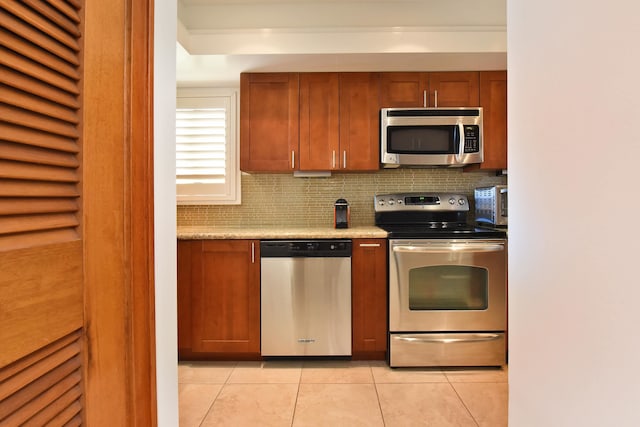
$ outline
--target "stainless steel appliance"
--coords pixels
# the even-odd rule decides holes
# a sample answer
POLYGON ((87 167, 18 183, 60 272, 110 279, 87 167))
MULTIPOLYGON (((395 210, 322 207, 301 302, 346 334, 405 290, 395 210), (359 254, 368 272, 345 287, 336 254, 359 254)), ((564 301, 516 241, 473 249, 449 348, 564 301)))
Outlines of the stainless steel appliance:
POLYGON ((508 187, 505 185, 495 185, 497 186, 475 188, 474 192, 475 206, 475 216, 476 222, 499 226, 508 226, 508 187))
POLYGON ((375 208, 376 224, 389 233, 389 363, 391 367, 410 366, 499 366, 506 362, 505 332, 506 326, 506 282, 507 248, 506 233, 502 230, 482 228, 467 224, 468 200, 465 195, 444 193, 401 193, 375 196, 375 208))
POLYGON ((266 356, 351 356, 351 254, 352 242, 348 240, 275 240, 261 242, 261 355, 266 356))
POLYGON ((385 168, 396 168, 402 166, 422 167, 437 166, 459 167, 483 162, 483 111, 482 107, 466 108, 381 108, 381 129, 380 134, 381 144, 381 162, 385 168))

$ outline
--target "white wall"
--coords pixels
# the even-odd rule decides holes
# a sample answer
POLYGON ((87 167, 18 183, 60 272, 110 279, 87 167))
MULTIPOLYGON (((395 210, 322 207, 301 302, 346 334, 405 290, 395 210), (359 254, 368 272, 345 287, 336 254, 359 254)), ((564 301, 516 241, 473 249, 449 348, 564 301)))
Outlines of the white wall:
POLYGON ((177 344, 176 231, 175 177, 175 121, 176 85, 175 56, 177 4, 175 0, 155 0, 154 98, 154 130, 155 206, 154 219, 155 223, 156 353, 158 421, 158 427, 171 427, 178 426, 177 344))
POLYGON ((509 92, 510 294, 510 363, 509 370, 510 392, 509 425, 514 427, 543 426, 640 426, 640 275, 640 229, 635 223, 640 207, 640 134, 637 130, 640 119, 640 27, 637 22, 640 7, 636 1, 585 2, 576 0, 508 0, 507 11, 509 92))

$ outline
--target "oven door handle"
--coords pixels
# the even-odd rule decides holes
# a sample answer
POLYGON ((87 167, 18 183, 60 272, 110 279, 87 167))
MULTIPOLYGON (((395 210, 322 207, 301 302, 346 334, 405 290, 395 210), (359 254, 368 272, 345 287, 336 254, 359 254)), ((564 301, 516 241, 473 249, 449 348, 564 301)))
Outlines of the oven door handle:
POLYGON ((464 253, 475 252, 473 253, 482 252, 497 252, 504 251, 504 245, 491 243, 492 244, 473 243, 467 244, 457 244, 454 243, 450 244, 418 245, 401 245, 392 247, 393 252, 402 253, 442 253, 451 252, 464 253))
POLYGON ((393 339, 403 341, 414 343, 441 343, 445 344, 452 343, 464 343, 477 342, 492 341, 500 339, 502 335, 490 333, 479 333, 475 334, 463 334, 457 337, 450 336, 440 337, 436 337, 432 336, 424 337, 405 335, 394 336, 393 339))

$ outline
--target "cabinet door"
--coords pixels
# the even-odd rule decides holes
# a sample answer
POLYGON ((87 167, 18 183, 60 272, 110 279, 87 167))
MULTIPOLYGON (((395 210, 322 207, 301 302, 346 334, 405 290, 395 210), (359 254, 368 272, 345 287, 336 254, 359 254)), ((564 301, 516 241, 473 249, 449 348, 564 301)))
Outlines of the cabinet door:
POLYGON ((197 250, 201 250, 201 242, 197 241, 183 240, 178 240, 177 245, 177 309, 178 347, 179 353, 183 353, 191 351, 192 344, 191 335, 192 324, 191 321, 191 302, 192 280, 191 272, 192 258, 192 247, 196 247, 197 250))
POLYGON ((352 315, 353 319, 352 348, 354 358, 367 359, 384 359, 386 354, 388 329, 387 324, 387 239, 354 239, 352 253, 352 315))
POLYGON ((307 171, 319 170, 325 171, 339 168, 339 84, 338 73, 300 73, 300 150, 299 169, 307 171))
POLYGON ((357 171, 371 171, 378 170, 380 165, 379 144, 379 73, 340 73, 340 140, 339 165, 342 170, 357 171))
POLYGON ((498 170, 507 168, 507 71, 487 71, 485 72, 480 72, 480 104, 483 108, 483 129, 484 161, 480 166, 481 169, 485 169, 498 170))
POLYGON ((475 107, 479 106, 479 72, 435 72, 429 74, 429 107, 475 107))
POLYGON ((410 72, 386 72, 381 74, 380 79, 380 108, 391 108, 395 107, 400 108, 411 108, 424 107, 428 106, 427 93, 429 86, 428 73, 410 72))
POLYGON ((240 77, 240 162, 242 171, 265 172, 286 172, 297 168, 298 144, 299 103, 298 98, 298 73, 273 73, 247 74, 243 73, 240 77))
POLYGON ((192 323, 192 347, 194 352, 229 353, 260 353, 260 285, 259 242, 251 240, 206 240, 201 242, 199 250, 192 249, 192 293, 191 297, 192 323))

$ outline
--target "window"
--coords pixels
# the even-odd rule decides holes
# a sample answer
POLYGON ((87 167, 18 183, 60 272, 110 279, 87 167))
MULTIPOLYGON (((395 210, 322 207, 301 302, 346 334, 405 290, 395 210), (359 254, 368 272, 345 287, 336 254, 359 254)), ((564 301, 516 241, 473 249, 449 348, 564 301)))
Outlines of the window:
POLYGON ((240 175, 238 157, 237 126, 237 91, 233 89, 182 88, 177 91, 176 116, 176 179, 178 204, 240 204, 240 175))

